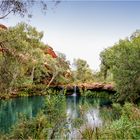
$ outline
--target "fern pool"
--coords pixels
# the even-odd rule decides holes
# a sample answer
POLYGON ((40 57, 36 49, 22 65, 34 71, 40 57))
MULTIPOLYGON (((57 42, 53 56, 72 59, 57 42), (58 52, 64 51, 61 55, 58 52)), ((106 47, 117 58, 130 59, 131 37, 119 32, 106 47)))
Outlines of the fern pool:
MULTIPOLYGON (((74 95, 71 95, 63 97, 64 99, 63 105, 55 107, 61 110, 62 107, 65 113, 66 113, 68 124, 69 133, 68 134, 69 139, 74 138, 76 138, 77 132, 79 129, 83 129, 84 125, 83 124, 81 128, 77 129, 77 127, 73 124, 77 124, 71 122, 79 122, 84 120, 84 124, 86 123, 86 126, 93 127, 99 127, 103 125, 107 122, 109 118, 112 118, 113 114, 112 110, 111 109, 111 103, 109 100, 101 98, 90 98, 82 97, 74 95)), ((29 119, 35 117, 39 111, 43 108, 44 108, 45 101, 48 96, 35 96, 31 97, 23 97, 5 100, 0 100, 0 132, 6 133, 10 131, 11 127, 20 120, 20 116, 24 115, 29 119)), ((61 96, 58 100, 58 102, 61 103, 61 96)), ((49 97, 51 101, 51 97, 49 95, 49 97)))

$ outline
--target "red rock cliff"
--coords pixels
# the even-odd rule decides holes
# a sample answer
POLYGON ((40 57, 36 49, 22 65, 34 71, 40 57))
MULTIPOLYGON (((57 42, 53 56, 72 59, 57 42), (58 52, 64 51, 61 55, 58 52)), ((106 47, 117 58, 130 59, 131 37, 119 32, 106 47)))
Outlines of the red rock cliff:
POLYGON ((0 25, 0 29, 7 29, 7 27, 5 25, 1 24, 0 25))
POLYGON ((53 59, 54 58, 57 58, 57 56, 55 52, 52 50, 54 49, 48 46, 46 47, 48 48, 44 49, 44 53, 47 54, 51 55, 53 59))

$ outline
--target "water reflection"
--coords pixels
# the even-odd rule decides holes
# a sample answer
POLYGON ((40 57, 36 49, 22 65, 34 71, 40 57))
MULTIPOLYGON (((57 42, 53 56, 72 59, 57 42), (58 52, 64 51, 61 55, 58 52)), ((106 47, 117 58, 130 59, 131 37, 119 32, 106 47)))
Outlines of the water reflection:
MULTIPOLYGON (((102 125, 103 121, 100 115, 101 107, 102 105, 103 107, 105 103, 106 104, 111 103, 106 100, 97 98, 87 98, 75 96, 68 96, 67 99, 67 114, 68 118, 69 118, 73 121, 75 119, 79 118, 83 119, 84 123, 84 124, 80 129, 84 130, 84 127, 88 127, 87 126, 93 129, 97 127, 103 126, 102 125), (81 112, 82 108, 84 110, 83 115, 81 112)), ((69 127, 69 128, 71 132, 69 135, 69 139, 75 139, 79 136, 78 131, 70 122, 69 127)))
MULTIPOLYGON (((45 97, 43 96, 37 96, 33 97, 25 97, 13 99, 5 100, 7 101, 1 100, 0 101, 0 132, 7 132, 12 125, 16 123, 19 118, 19 114, 21 113, 26 115, 29 118, 35 117, 37 113, 44 105, 44 101, 45 97)), ((67 96, 66 99, 66 112, 68 117, 68 121, 71 120, 73 120, 81 117, 80 108, 81 107, 87 107, 86 110, 84 117, 87 121, 91 126, 100 125, 102 124, 102 120, 100 114, 100 109, 103 104, 108 103, 103 99, 99 99, 87 98, 76 96, 67 96)), ((69 124, 69 128, 71 131, 70 138, 73 134, 74 137, 76 131, 74 127, 70 122, 69 124)), ((61 98, 60 101, 61 103, 61 98)))
POLYGON ((0 132, 7 132, 10 128, 12 125, 16 123, 21 113, 25 115, 29 118, 30 118, 34 117, 41 108, 42 107, 43 99, 44 101, 43 97, 39 96, 41 97, 25 97, 13 99, 5 100, 0 100, 0 132))
POLYGON ((92 109, 91 109, 88 111, 87 112, 85 115, 87 119, 87 125, 91 128, 93 129, 94 128, 102 126, 102 120, 100 116, 100 113, 98 108, 94 108, 92 109))

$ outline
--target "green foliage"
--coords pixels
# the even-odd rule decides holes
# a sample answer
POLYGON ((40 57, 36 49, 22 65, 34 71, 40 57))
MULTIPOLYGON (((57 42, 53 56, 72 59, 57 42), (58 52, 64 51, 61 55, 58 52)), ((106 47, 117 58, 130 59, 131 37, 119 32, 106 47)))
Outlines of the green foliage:
POLYGON ((51 83, 58 84, 62 84, 67 83, 69 82, 68 77, 66 77, 67 72, 69 69, 69 63, 66 59, 65 55, 59 53, 57 58, 52 58, 52 56, 48 54, 45 54, 44 50, 46 50, 48 46, 43 44, 41 41, 43 34, 42 32, 39 32, 33 27, 24 23, 21 23, 17 25, 17 26, 9 28, 6 30, 0 30, 1 35, 0 36, 0 47, 2 51, 0 53, 0 88, 1 92, 6 93, 11 93, 11 92, 19 87, 26 86, 43 83, 48 84, 48 88, 49 87, 51 83), (47 81, 46 83, 44 82, 47 81))
POLYGON ((110 92, 102 91, 97 91, 85 90, 87 89, 84 90, 80 89, 80 94, 83 96, 88 97, 92 97, 103 98, 112 99, 113 98, 113 94, 108 93, 110 92))
POLYGON ((98 128, 93 129, 91 128, 86 128, 84 132, 81 132, 82 138, 83 139, 92 140, 96 140, 100 139, 100 129, 98 128))
MULTIPOLYGON (((121 115, 120 114, 120 119, 117 120, 112 122, 111 126, 108 126, 105 131, 106 131, 107 135, 112 139, 139 139, 140 137, 140 119, 139 121, 140 113, 140 109, 129 103, 125 103, 125 104, 122 108, 120 113, 121 115)), ((120 111, 120 106, 119 109, 120 111)))
POLYGON ((79 59, 75 59, 74 61, 74 65, 76 69, 73 73, 74 81, 75 82, 79 82, 77 83, 81 82, 83 83, 86 82, 92 82, 93 80, 93 73, 91 69, 90 70, 89 66, 85 60, 79 59))
POLYGON ((108 123, 102 127, 101 128, 93 129, 86 127, 86 129, 85 130, 80 132, 82 136, 82 138, 87 139, 100 139, 98 140, 107 139, 113 140, 124 139, 140 139, 140 119, 139 121, 140 115, 140 109, 134 105, 129 103, 125 103, 124 106, 120 106, 119 104, 115 104, 113 105, 113 109, 115 109, 119 115, 115 120, 112 120, 112 122, 108 123))
POLYGON ((13 131, 9 134, 8 138, 13 139, 42 139, 47 138, 48 134, 48 129, 49 129, 48 127, 49 125, 45 115, 41 113, 39 114, 38 114, 36 118, 30 119, 30 122, 28 119, 24 118, 21 119, 20 122, 13 127, 13 131))
POLYGON ((133 38, 122 40, 120 40, 118 44, 116 44, 112 47, 106 49, 100 54, 102 64, 101 65, 101 69, 104 73, 105 77, 107 76, 107 71, 108 71, 113 74, 113 80, 115 81, 117 93, 117 100, 120 101, 124 101, 124 100, 133 102, 139 98, 140 88, 139 86, 140 82, 140 54, 140 35, 137 34, 137 36, 133 36, 133 38))
POLYGON ((67 125, 67 121, 65 111, 65 106, 66 108, 65 101, 65 97, 61 95, 59 97, 59 95, 57 96, 47 96, 46 98, 45 105, 43 108, 43 109, 36 117, 32 118, 21 117, 20 121, 12 128, 9 134, 4 134, 0 136, 1 138, 8 139, 65 139, 67 136, 67 132, 69 131, 67 125))
POLYGON ((46 100, 46 104, 44 110, 45 115, 46 113, 46 117, 48 121, 50 126, 48 127, 50 128, 49 131, 50 136, 48 136, 52 139, 57 138, 61 138, 62 135, 63 138, 67 136, 65 135, 68 130, 67 125, 67 121, 66 117, 65 110, 66 105, 65 96, 61 95, 56 95, 58 96, 53 95, 51 96, 47 96, 46 100))
POLYGON ((47 88, 46 85, 42 84, 38 85, 31 85, 27 87, 24 88, 22 87, 21 91, 17 93, 17 96, 26 96, 41 95, 51 95, 49 96, 56 95, 61 95, 59 94, 65 95, 66 93, 65 89, 64 92, 59 90, 57 90, 54 88, 47 88))
POLYGON ((64 75, 66 75, 68 70, 70 70, 69 65, 69 61, 66 60, 66 56, 64 55, 65 54, 59 53, 57 58, 55 58, 55 59, 51 57, 48 55, 46 61, 47 64, 50 70, 49 71, 49 75, 51 76, 51 80, 49 82, 47 86, 49 87, 51 84, 51 83, 55 82, 57 84, 64 84, 69 82, 68 78, 64 75))
POLYGON ((47 95, 45 109, 45 114, 47 114, 48 119, 50 122, 50 124, 54 122, 53 121, 55 122, 59 114, 60 116, 61 114, 63 115, 65 114, 64 110, 65 112, 65 106, 66 108, 65 101, 65 96, 61 95, 56 95, 58 96, 54 95, 49 95, 48 97, 47 95), (60 101, 61 98, 61 103, 60 101))
POLYGON ((112 108, 113 106, 113 114, 115 115, 114 118, 115 120, 116 118, 119 119, 122 114, 122 106, 121 105, 117 103, 113 103, 112 108))
POLYGON ((13 89, 19 85, 22 85, 27 84, 26 82, 28 78, 28 83, 33 83, 34 74, 34 70, 36 66, 41 65, 44 61, 44 54, 42 50, 43 45, 40 41, 43 35, 43 33, 38 31, 34 28, 24 23, 21 23, 14 27, 10 28, 6 30, 0 30, 1 34, 0 39, 0 47, 1 47, 3 51, 1 56, 0 57, 0 83, 2 83, 0 87, 1 91, 6 92, 11 92, 12 90, 13 89), (27 73, 30 72, 30 74, 27 73))

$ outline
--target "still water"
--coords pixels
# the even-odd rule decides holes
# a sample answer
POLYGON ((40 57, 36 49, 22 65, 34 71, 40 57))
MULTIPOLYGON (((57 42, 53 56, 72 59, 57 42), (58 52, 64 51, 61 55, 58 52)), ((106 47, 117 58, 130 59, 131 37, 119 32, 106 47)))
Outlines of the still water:
MULTIPOLYGON (((20 114, 24 114, 25 115, 29 118, 31 118, 37 115, 37 114, 41 109, 44 105, 45 98, 47 98, 47 96, 35 96, 33 97, 24 97, 6 100, 0 100, 0 132, 8 132, 12 125, 14 125, 19 119, 20 114)), ((89 98, 74 96, 67 96, 65 100, 66 104, 66 109, 65 111, 68 117, 72 119, 80 118, 80 109, 84 104, 87 108, 86 109, 85 117, 87 121, 88 124, 92 126, 100 126, 102 125, 104 120, 102 118, 102 109, 101 111, 102 106, 106 106, 109 102, 108 100, 96 98, 89 98)), ((75 135, 72 133, 75 131, 72 131, 71 135, 75 135)), ((70 125, 69 127, 72 129, 70 125)))

